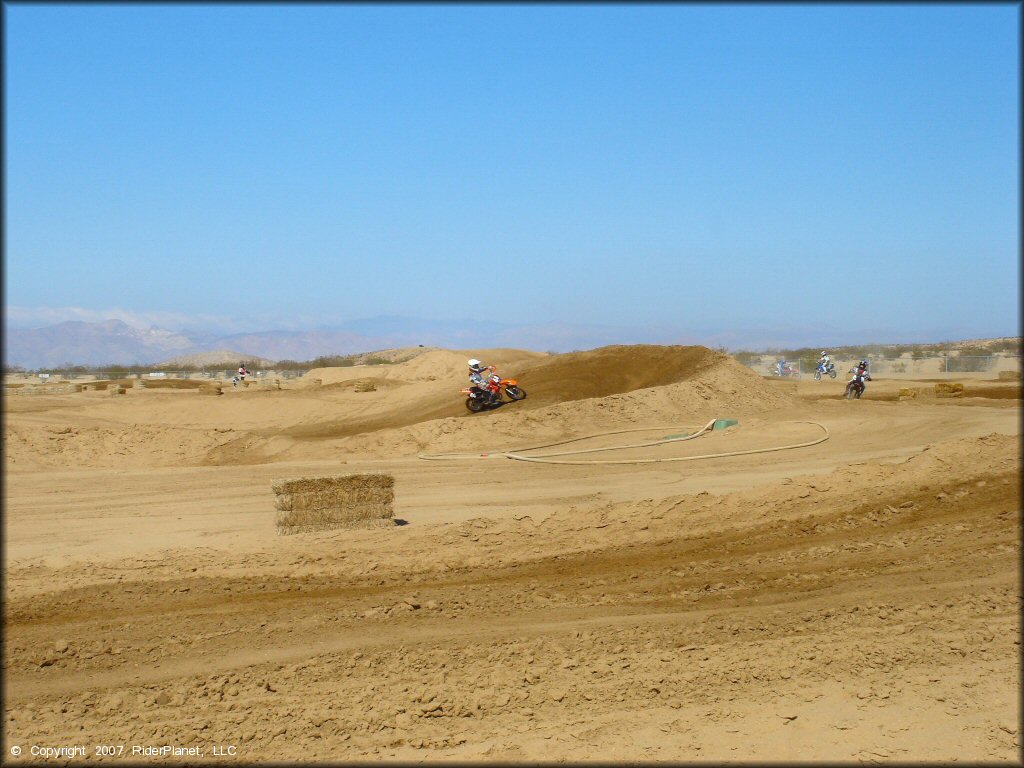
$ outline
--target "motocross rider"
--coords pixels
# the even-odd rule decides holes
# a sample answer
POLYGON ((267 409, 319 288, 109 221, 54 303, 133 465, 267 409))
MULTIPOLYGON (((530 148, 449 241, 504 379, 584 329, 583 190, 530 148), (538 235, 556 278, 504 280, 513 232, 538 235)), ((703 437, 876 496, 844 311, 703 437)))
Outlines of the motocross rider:
POLYGON ((495 370, 494 366, 488 366, 476 358, 468 360, 469 372, 469 378, 472 385, 487 393, 488 397, 491 402, 495 401, 498 395, 496 389, 490 385, 490 378, 495 370))
POLYGON ((859 388, 862 393, 866 390, 866 382, 873 380, 867 370, 868 364, 866 360, 861 360, 858 364, 856 369, 851 371, 853 377, 848 384, 853 383, 859 388))
POLYGON ((819 367, 823 372, 827 372, 831 361, 829 356, 826 351, 822 350, 818 363, 819 367))

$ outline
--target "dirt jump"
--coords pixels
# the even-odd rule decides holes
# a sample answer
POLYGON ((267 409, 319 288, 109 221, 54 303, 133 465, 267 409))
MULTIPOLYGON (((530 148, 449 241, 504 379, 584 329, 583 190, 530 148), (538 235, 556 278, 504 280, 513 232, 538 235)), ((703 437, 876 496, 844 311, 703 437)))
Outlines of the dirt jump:
MULTIPOLYGON (((212 398, 189 386, 129 387, 118 398, 99 388, 12 387, 5 390, 5 759, 10 763, 83 759, 39 750, 79 745, 97 762, 516 762, 523 761, 816 762, 1020 761, 1020 380, 967 379, 954 396, 934 396, 934 382, 874 377, 862 400, 845 400, 843 380, 771 381, 720 352, 701 347, 615 346, 563 355, 510 349, 406 351, 389 364, 318 369, 282 386, 230 387, 212 398), (386 525, 279 533, 274 491, 286 478, 388 477, 386 525), (483 413, 467 413, 461 393, 470 356, 517 378, 530 396, 483 413), (162 746, 201 752, 162 754, 162 746)), ((315 489, 302 503, 319 515, 315 489)))

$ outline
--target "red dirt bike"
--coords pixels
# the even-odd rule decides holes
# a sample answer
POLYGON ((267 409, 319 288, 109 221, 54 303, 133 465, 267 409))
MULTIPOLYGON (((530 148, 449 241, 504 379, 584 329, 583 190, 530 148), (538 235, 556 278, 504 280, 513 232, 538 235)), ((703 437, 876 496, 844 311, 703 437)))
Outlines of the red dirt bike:
POLYGON ((848 372, 855 375, 847 384, 845 392, 846 399, 860 399, 866 388, 865 376, 858 374, 853 368, 848 372))
POLYGON ((770 370, 770 375, 778 377, 784 377, 800 378, 801 376, 800 372, 795 369, 791 364, 787 364, 781 368, 777 365, 772 366, 770 370))
POLYGON ((485 388, 473 385, 460 391, 467 395, 466 406, 469 411, 477 413, 488 408, 498 407, 503 404, 502 393, 506 395, 510 401, 518 401, 526 398, 526 391, 520 387, 515 379, 506 379, 499 376, 494 368, 485 388))

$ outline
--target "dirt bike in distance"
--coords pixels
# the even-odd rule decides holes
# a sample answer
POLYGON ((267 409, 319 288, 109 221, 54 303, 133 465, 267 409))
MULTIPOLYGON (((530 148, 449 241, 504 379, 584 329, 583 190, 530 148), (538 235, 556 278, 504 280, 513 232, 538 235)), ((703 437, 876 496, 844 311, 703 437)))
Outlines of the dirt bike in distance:
POLYGON ((790 363, 783 366, 775 365, 770 369, 770 374, 773 376, 785 378, 800 378, 800 374, 790 363))
POLYGON ((467 409, 473 413, 478 413, 484 409, 496 407, 503 404, 502 393, 508 397, 510 401, 515 402, 526 398, 526 391, 518 386, 517 380, 501 378, 495 371, 490 377, 486 389, 475 385, 462 389, 462 393, 467 395, 466 402, 467 409))
POLYGON ((837 375, 834 364, 835 363, 829 362, 828 366, 824 367, 819 364, 813 375, 815 381, 820 381, 823 374, 829 376, 833 379, 835 379, 837 375))

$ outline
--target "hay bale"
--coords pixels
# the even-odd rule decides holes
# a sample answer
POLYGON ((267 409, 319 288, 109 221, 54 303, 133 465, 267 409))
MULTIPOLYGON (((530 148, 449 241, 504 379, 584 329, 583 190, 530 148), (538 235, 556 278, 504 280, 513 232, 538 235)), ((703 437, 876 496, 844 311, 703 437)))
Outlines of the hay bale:
POLYGON ((272 489, 275 494, 276 526, 279 533, 284 534, 340 528, 380 527, 393 525, 393 496, 394 479, 391 475, 375 473, 324 477, 312 477, 278 480, 272 481, 272 489))
POLYGON ((941 382, 934 385, 934 389, 935 397, 939 398, 950 397, 963 397, 964 390, 962 382, 955 382, 947 383, 941 382))
POLYGON ((918 394, 918 390, 913 388, 899 388, 898 399, 900 401, 911 399, 916 399, 918 394))
POLYGON ((998 372, 998 380, 1003 381, 1019 381, 1022 379, 1022 375, 1021 371, 1006 370, 998 372))
POLYGON ((212 395, 214 396, 223 394, 222 385, 218 382, 211 383, 204 383, 196 389, 200 395, 212 395))
POLYGON ((116 385, 118 386, 113 386, 108 389, 109 395, 125 395, 127 390, 124 386, 116 385))
POLYGON ((361 380, 356 383, 354 389, 357 392, 369 392, 376 391, 377 387, 373 381, 365 380, 361 380))

